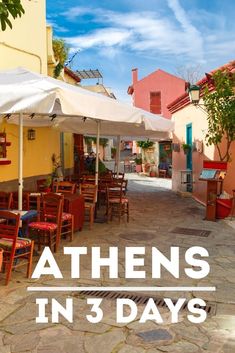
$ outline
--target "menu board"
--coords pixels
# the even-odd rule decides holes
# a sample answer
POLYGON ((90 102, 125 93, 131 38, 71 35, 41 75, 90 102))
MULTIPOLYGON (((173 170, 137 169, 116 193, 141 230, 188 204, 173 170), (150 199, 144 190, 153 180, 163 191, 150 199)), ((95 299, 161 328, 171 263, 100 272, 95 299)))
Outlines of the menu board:
POLYGON ((200 175, 200 179, 215 179, 217 171, 216 169, 203 169, 200 175))

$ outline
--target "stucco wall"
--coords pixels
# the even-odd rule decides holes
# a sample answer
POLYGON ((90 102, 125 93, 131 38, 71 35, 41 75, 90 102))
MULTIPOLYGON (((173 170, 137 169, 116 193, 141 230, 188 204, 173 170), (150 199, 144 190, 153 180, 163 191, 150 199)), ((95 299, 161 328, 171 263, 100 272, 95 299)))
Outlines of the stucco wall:
MULTIPOLYGON (((192 140, 193 142, 205 140, 205 136, 207 129, 207 121, 205 112, 200 109, 192 105, 189 105, 184 108, 178 111, 172 115, 172 119, 175 123, 175 129, 173 137, 173 143, 180 143, 180 145, 186 142, 186 125, 190 123, 192 124, 192 140)), ((214 159, 214 146, 206 146, 205 142, 203 142, 203 153, 196 152, 192 152, 192 156, 193 184, 193 196, 202 202, 205 202, 205 198, 206 182, 200 181, 198 180, 203 164, 203 160, 210 159, 214 159)), ((185 185, 181 185, 181 175, 180 171, 186 169, 186 156, 183 151, 181 146, 180 152, 173 152, 173 157, 172 155, 173 163, 172 161, 173 171, 172 175, 173 190, 178 191, 185 191, 185 185)))
POLYGON ((12 20, 13 30, 7 28, 3 33, 1 30, 0 43, 0 69, 7 69, 19 66, 25 67, 33 71, 47 74, 47 54, 46 45, 47 47, 46 38, 46 15, 45 0, 35 1, 22 0, 22 4, 25 10, 25 14, 20 18, 12 20))
MULTIPOLYGON (((31 141, 27 139, 27 134, 28 128, 24 128, 23 133, 23 176, 28 177, 36 175, 44 175, 52 173, 52 163, 51 158, 53 153, 60 155, 60 133, 54 129, 44 128, 36 128, 36 139, 31 141)), ((18 175, 18 126, 4 123, 0 125, 1 132, 5 129, 7 136, 7 141, 11 142, 11 146, 7 147, 7 158, 12 161, 10 165, 0 165, 0 182, 17 179, 18 175)))
POLYGON ((176 77, 161 70, 158 70, 138 81, 134 83, 134 87, 133 104, 138 107, 146 110, 150 112, 150 92, 161 91, 161 101, 162 115, 166 118, 170 118, 171 114, 167 108, 167 105, 173 101, 179 96, 185 92, 185 82, 183 79, 176 77))

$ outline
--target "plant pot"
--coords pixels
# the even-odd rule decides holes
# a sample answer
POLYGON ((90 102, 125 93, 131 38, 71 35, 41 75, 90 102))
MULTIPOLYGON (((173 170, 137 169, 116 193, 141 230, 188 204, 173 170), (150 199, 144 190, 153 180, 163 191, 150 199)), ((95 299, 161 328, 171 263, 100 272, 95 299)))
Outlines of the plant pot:
POLYGON ((216 202, 216 218, 219 219, 223 219, 229 216, 230 213, 232 208, 232 199, 217 199, 216 202))
POLYGON ((143 170, 142 169, 141 165, 136 165, 136 172, 139 173, 143 170))
POLYGON ((0 248, 0 270, 1 272, 3 261, 3 249, 0 248))
POLYGON ((51 188, 50 187, 46 187, 45 189, 44 187, 44 192, 47 193, 51 192, 51 188))
POLYGON ((151 171, 150 173, 150 177, 156 177, 157 175, 158 174, 154 171, 151 171))

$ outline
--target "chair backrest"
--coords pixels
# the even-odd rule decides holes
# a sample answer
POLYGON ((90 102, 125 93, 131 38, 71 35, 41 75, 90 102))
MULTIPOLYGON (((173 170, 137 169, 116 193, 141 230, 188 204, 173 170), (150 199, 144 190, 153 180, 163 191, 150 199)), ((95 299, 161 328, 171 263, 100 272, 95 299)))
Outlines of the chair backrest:
POLYGON ((76 183, 74 183, 67 181, 60 181, 56 183, 56 192, 62 193, 73 194, 75 193, 76 189, 76 183))
POLYGON ((12 213, 14 212, 0 210, 0 221, 1 219, 0 226, 0 238, 11 239, 13 240, 12 247, 11 251, 15 250, 16 240, 18 236, 19 227, 20 221, 20 214, 12 213))
POLYGON ((109 185, 107 185, 106 194, 107 192, 107 198, 108 204, 111 199, 119 199, 121 204, 123 193, 123 182, 121 181, 116 181, 109 185))
POLYGON ((97 194, 97 185, 93 184, 82 183, 81 185, 80 183, 80 192, 83 196, 85 201, 88 202, 94 203, 96 202, 97 194))
MULTIPOLYGON (((22 199, 23 203, 22 206, 23 210, 29 210, 30 208, 30 201, 29 197, 30 193, 28 192, 23 192, 22 199)), ((13 209, 18 209, 18 192, 16 191, 17 192, 13 192, 12 195, 13 197, 11 207, 13 209)))
POLYGON ((127 156, 124 161, 124 165, 127 166, 128 166, 132 163, 130 163, 130 160, 127 156))
POLYGON ((85 184, 95 184, 95 176, 93 175, 83 175, 82 178, 82 182, 85 184))
POLYGON ((42 195, 42 199, 41 220, 46 222, 50 222, 57 223, 58 227, 61 224, 63 207, 64 196, 62 195, 58 195, 54 193, 47 193, 42 195))
POLYGON ((37 188, 37 192, 43 192, 45 188, 46 179, 44 178, 45 179, 40 179, 36 180, 37 188))
POLYGON ((7 209, 7 210, 11 208, 12 200, 12 192, 8 192, 0 191, 0 209, 7 209))
POLYGON ((114 174, 113 172, 113 177, 114 179, 118 179, 123 180, 125 175, 124 173, 119 172, 117 175, 116 171, 114 174))

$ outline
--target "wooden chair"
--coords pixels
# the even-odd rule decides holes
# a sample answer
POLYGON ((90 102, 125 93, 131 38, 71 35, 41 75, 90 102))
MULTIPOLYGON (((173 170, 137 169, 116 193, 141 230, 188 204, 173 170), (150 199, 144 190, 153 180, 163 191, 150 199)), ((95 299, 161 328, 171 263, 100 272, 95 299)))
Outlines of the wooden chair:
POLYGON ((1 209, 9 210, 10 209, 12 204, 12 200, 13 196, 12 197, 12 192, 8 192, 0 191, 0 209, 1 209))
POLYGON ((41 210, 37 210, 40 214, 40 221, 34 222, 29 223, 28 227, 29 231, 29 236, 34 239, 38 246, 38 250, 41 251, 41 245, 45 246, 49 246, 51 250, 56 252, 58 250, 60 241, 61 233, 62 214, 63 200, 63 196, 52 193, 47 193, 42 196, 41 210))
POLYGON ((94 221, 95 208, 96 204, 97 194, 97 185, 93 184, 82 183, 80 186, 80 191, 84 198, 85 202, 85 211, 88 211, 89 217, 90 230, 92 228, 94 221))
POLYGON ((116 180, 123 180, 125 176, 125 174, 120 172, 117 174, 117 172, 115 172, 111 175, 113 175, 113 179, 116 180))
MULTIPOLYGON (((22 199, 22 209, 25 210, 29 210, 30 208, 30 196, 29 198, 30 192, 23 192, 22 199)), ((11 208, 14 209, 18 209, 18 192, 16 191, 17 192, 13 192, 12 195, 13 196, 11 208)))
POLYGON ((74 183, 67 181, 60 181, 55 184, 56 188, 56 193, 65 193, 74 194, 76 190, 76 183, 74 183))
POLYGON ((44 179, 40 179, 36 180, 37 190, 37 192, 43 192, 45 188, 45 184, 47 179, 43 178, 44 179))
POLYGON ((112 185, 107 186, 107 222, 112 221, 113 217, 113 216, 117 216, 120 224, 122 216, 126 214, 127 216, 127 222, 129 222, 129 202, 128 198, 125 197, 123 190, 123 183, 121 182, 117 183, 113 183, 112 185))
POLYGON ((161 179, 162 176, 162 178, 166 178, 167 174, 167 170, 163 169, 159 169, 158 171, 158 175, 161 179))
POLYGON ((127 158, 129 157, 125 158, 124 163, 124 173, 128 172, 132 172, 132 166, 129 158, 127 158))
POLYGON ((3 256, 3 269, 6 273, 6 286, 9 282, 12 274, 12 269, 24 265, 25 261, 23 263, 19 260, 24 259, 28 260, 27 261, 27 277, 31 277, 32 261, 33 251, 34 245, 34 241, 26 238, 19 238, 18 235, 20 220, 20 215, 12 212, 6 211, 0 211, 0 219, 5 221, 0 224, 0 248, 4 249, 3 256))

